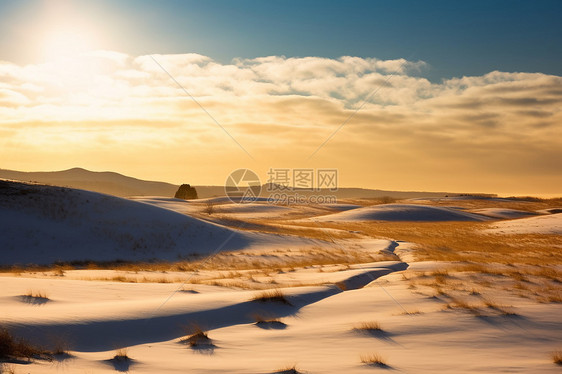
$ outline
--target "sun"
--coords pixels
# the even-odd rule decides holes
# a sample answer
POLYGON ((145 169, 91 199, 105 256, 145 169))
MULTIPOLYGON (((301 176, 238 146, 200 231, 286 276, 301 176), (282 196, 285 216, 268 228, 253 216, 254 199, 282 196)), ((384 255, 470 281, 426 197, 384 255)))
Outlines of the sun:
MULTIPOLYGON (((40 40, 41 65, 46 79, 50 82, 49 89, 68 105, 79 103, 81 98, 94 92, 103 96, 105 90, 112 88, 100 87, 95 81, 99 75, 104 63, 101 59, 93 57, 96 52, 100 52, 100 38, 96 38, 96 34, 83 25, 76 26, 68 24, 62 25, 55 27, 45 28, 45 35, 40 40)), ((86 116, 95 115, 95 109, 90 109, 86 106, 80 106, 80 113, 86 116)))
POLYGON ((86 52, 96 49, 96 39, 94 35, 86 30, 75 27, 60 27, 58 28, 47 32, 41 43, 41 51, 42 59, 47 62, 54 62, 71 58, 76 57, 86 52))

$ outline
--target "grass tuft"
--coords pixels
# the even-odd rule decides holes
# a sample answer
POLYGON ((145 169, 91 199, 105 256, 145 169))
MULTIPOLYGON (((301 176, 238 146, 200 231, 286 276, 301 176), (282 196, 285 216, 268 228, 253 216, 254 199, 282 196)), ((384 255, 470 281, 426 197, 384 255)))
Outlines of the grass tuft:
POLYGON ((298 371, 296 365, 291 365, 293 366, 288 366, 274 372, 274 374, 303 374, 302 372, 298 371))
POLYGON ((436 270, 438 271, 434 271, 432 275, 433 275, 435 279, 435 283, 440 284, 445 284, 450 277, 450 276, 447 270, 436 270))
POLYGON ((213 346, 212 339, 208 336, 207 332, 202 330, 199 326, 193 326, 190 335, 186 338, 180 340, 181 343, 188 344, 189 346, 194 348, 204 346, 208 347, 213 346))
POLYGON ((466 301, 462 299, 451 297, 451 302, 447 303, 445 307, 445 309, 453 310, 455 309, 459 309, 463 310, 468 311, 474 314, 479 315, 480 313, 478 306, 471 304, 466 301))
POLYGON ((379 323, 380 322, 373 321, 369 322, 364 322, 354 327, 354 330, 360 331, 377 332, 382 332, 384 331, 379 323))
POLYGON ((275 302, 282 303, 288 305, 292 305, 285 295, 279 290, 277 288, 276 290, 264 291, 255 295, 251 300, 251 301, 262 302, 275 302))
POLYGON ((46 292, 44 291, 34 291, 30 290, 24 295, 23 296, 27 298, 40 299, 48 300, 49 299, 46 292))
POLYGON ((64 360, 64 359, 72 357, 72 356, 69 351, 70 351, 69 343, 67 341, 63 336, 58 336, 54 338, 54 343, 51 351, 52 353, 58 361, 64 360))
POLYGON ((128 355, 128 350, 125 346, 124 348, 121 348, 117 349, 115 354, 113 358, 113 360, 120 362, 129 361, 130 359, 130 357, 128 355))
POLYGON ((412 316, 415 315, 419 315, 423 314, 423 312, 417 309, 413 309, 415 310, 407 310, 400 313, 400 315, 408 315, 412 316))
POLYGON ((500 305, 490 300, 485 299, 484 301, 484 305, 490 309, 494 310, 504 316, 517 316, 517 313, 514 312, 510 310, 506 306, 500 305))
POLYGON ((382 368, 390 368, 380 354, 376 353, 372 353, 374 354, 370 354, 362 355, 360 356, 361 362, 365 364, 382 368))
POLYGON ((279 318, 267 317, 257 313, 252 316, 255 321, 255 325, 258 327, 265 329, 284 329, 288 326, 283 322, 278 319, 279 318))
POLYGON ((7 329, 0 327, 0 359, 18 359, 25 358, 29 359, 34 358, 46 358, 51 357, 49 353, 35 346, 23 339, 14 337, 7 329))

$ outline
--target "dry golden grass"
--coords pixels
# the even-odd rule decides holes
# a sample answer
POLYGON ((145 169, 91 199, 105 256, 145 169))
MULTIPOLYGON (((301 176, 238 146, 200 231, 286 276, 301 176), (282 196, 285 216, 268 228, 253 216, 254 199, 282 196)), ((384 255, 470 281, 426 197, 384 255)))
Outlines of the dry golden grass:
POLYGON ((187 344, 191 347, 212 346, 212 339, 209 337, 207 332, 203 330, 197 325, 193 325, 189 330, 191 335, 185 338, 180 340, 181 343, 187 344))
POLYGON ((513 306, 506 306, 486 298, 473 298, 472 302, 462 297, 449 295, 444 297, 447 301, 443 309, 446 310, 460 310, 469 312, 477 316, 488 315, 497 315, 509 317, 519 315, 513 311, 513 306))
MULTIPOLYGON (((478 263, 498 263, 505 264, 514 262, 523 264, 538 265, 562 264, 562 252, 556 249, 562 248, 562 236, 556 235, 528 234, 516 234, 506 235, 486 234, 481 231, 488 227, 486 223, 478 222, 426 222, 422 223, 410 222, 379 222, 375 223, 348 223, 343 226, 347 229, 361 231, 371 236, 380 238, 395 239, 416 243, 415 256, 418 261, 468 261, 478 263)), ((335 224, 342 229, 342 224, 335 224)))
POLYGON ((298 371, 296 365, 289 365, 287 366, 282 368, 274 372, 274 374, 303 374, 302 372, 298 371))
POLYGON ((23 296, 27 298, 38 299, 48 300, 48 295, 46 291, 36 291, 30 290, 24 295, 23 296))
POLYGON ((539 300, 545 302, 550 303, 562 303, 562 292, 561 294, 559 289, 556 294, 554 294, 548 295, 543 298, 542 298, 539 300))
POLYGON ((483 299, 482 301, 485 306, 489 308, 494 310, 501 311, 505 310, 506 307, 495 302, 491 300, 487 299, 483 299))
POLYGON ((269 323, 280 322, 280 320, 278 318, 272 317, 257 313, 253 313, 255 314, 252 314, 252 317, 256 323, 269 323))
POLYGON ((6 329, 0 326, 0 360, 5 360, 26 358, 27 359, 37 358, 50 359, 52 353, 38 347, 23 339, 14 336, 6 329))
POLYGON ((360 359, 362 363, 369 365, 385 368, 389 367, 384 359, 380 354, 376 353, 371 353, 373 354, 365 354, 360 356, 360 359))
POLYGON ((562 288, 556 271, 551 267, 536 265, 531 266, 519 265, 483 264, 466 263, 452 264, 448 263, 441 265, 451 276, 447 278, 431 277, 431 273, 411 272, 408 279, 410 285, 418 289, 425 287, 432 288, 437 294, 446 296, 450 294, 469 296, 480 296, 484 297, 488 294, 494 298, 494 290, 506 291, 511 294, 545 303, 562 302, 562 288))
POLYGON ((267 284, 263 284, 255 283, 250 282, 241 280, 233 280, 226 279, 217 281, 216 280, 208 281, 202 281, 198 283, 203 284, 214 286, 232 288, 247 290, 266 290, 270 288, 267 284))
MULTIPOLYGON (((526 234, 487 234, 483 230, 489 227, 487 222, 324 222, 325 227, 343 230, 358 231, 375 238, 399 240, 415 243, 415 247, 410 252, 417 261, 425 261, 448 262, 443 267, 430 274, 416 275, 409 280, 412 288, 422 285, 432 287, 440 294, 446 294, 453 290, 467 289, 468 294, 474 289, 483 293, 483 289, 497 287, 498 280, 502 280, 501 287, 509 288, 525 297, 530 297, 542 302, 562 302, 562 273, 556 267, 562 264, 562 235, 526 234), (459 272, 475 276, 457 278, 459 272)), ((560 204, 562 199, 551 200, 491 202, 486 200, 460 200, 458 205, 473 208, 498 207, 525 210, 545 209, 560 204)), ((452 201, 447 201, 445 205, 450 205, 452 201)), ((396 252, 400 255, 400 246, 396 252)), ((304 225, 311 225, 307 223, 298 223, 304 225)))
POLYGON ((36 265, 32 264, 24 266, 19 265, 5 266, 7 265, 0 266, 0 273, 11 273, 15 274, 22 273, 28 273, 47 272, 54 276, 64 276, 66 270, 73 270, 79 265, 63 264, 56 263, 52 265, 36 265))
POLYGON ((128 348, 125 347, 117 349, 113 358, 114 360, 119 361, 126 361, 130 360, 130 357, 128 355, 128 348))
POLYGON ((65 274, 64 270, 60 268, 56 268, 53 272, 53 273, 55 276, 59 276, 61 277, 65 275, 65 274))
POLYGON ((360 331, 375 332, 382 332, 383 330, 381 327, 380 323, 376 321, 371 321, 369 322, 364 322, 354 326, 354 330, 360 331))
POLYGON ((130 278, 128 278, 124 276, 116 276, 112 278, 107 279, 109 280, 117 282, 127 282, 136 283, 136 279, 130 278))
POLYGON ((280 290, 277 289, 261 292, 255 295, 254 296, 251 300, 251 301, 262 302, 276 302, 288 305, 292 305, 288 299, 280 290))
POLYGON ((450 278, 449 272, 446 270, 442 269, 440 270, 435 271, 431 274, 434 278, 434 282, 437 284, 443 284, 447 283, 450 278))
POLYGON ((562 365, 562 350, 560 350, 552 353, 552 359, 554 363, 558 365, 562 365))
MULTIPOLYGON (((280 221, 269 217, 267 220, 235 217, 229 217, 215 222, 233 227, 239 228, 246 231, 255 231, 278 234, 293 235, 314 239, 318 239, 330 242, 337 239, 348 239, 357 237, 357 235, 344 230, 340 231, 328 231, 324 230, 324 225, 311 221, 307 224, 294 224, 294 219, 309 218, 319 214, 314 211, 314 215, 308 214, 304 214, 291 217, 291 220, 286 223, 280 221)), ((327 210, 325 214, 335 213, 335 211, 327 210)))
POLYGON ((413 310, 407 310, 403 312, 402 312, 398 315, 411 315, 411 316, 415 315, 419 315, 423 314, 423 312, 419 310, 415 309, 413 310))
POLYGON ((451 301, 450 302, 446 304, 445 309, 460 309, 468 311, 477 314, 479 314, 479 306, 470 303, 463 299, 456 298, 454 297, 450 297, 451 301))
MULTIPOLYGON (((225 252, 220 253, 213 257, 213 261, 208 261, 203 257, 196 257, 188 261, 148 263, 130 262, 82 263, 62 265, 57 265, 55 269, 73 270, 77 269, 100 270, 114 270, 133 273, 144 272, 187 272, 194 273, 207 270, 220 271, 240 271, 253 270, 265 272, 270 272, 275 269, 282 269, 301 268, 315 266, 335 266, 366 263, 380 261, 396 261, 399 257, 387 252, 375 253, 356 248, 343 248, 336 246, 319 246, 311 248, 294 248, 278 249, 266 252, 247 251, 225 252)), ((13 274, 36 274, 42 272, 46 275, 57 276, 53 271, 53 267, 43 266, 30 266, 25 268, 19 267, 9 267, 0 269, 1 272, 13 274)), ((142 279, 135 277, 120 275, 109 279, 98 278, 94 280, 104 280, 120 282, 155 282, 165 283, 169 281, 168 277, 142 279)))
MULTIPOLYGON (((317 266, 357 264, 370 262, 399 260, 395 255, 387 253, 372 253, 357 249, 349 248, 331 247, 327 246, 314 248, 277 250, 266 253, 260 253, 241 251, 234 253, 221 253, 214 257, 212 263, 200 262, 193 262, 189 264, 193 269, 206 270, 271 270, 277 268, 302 268, 306 267, 317 266)), ((175 270, 173 266, 171 270, 175 270)))
POLYGON ((416 201, 409 200, 407 204, 418 204, 438 206, 443 206, 445 207, 453 205, 465 209, 478 209, 494 207, 494 208, 511 209, 533 212, 539 210, 554 208, 559 208, 562 204, 562 198, 543 199, 532 197, 516 197, 502 200, 476 199, 472 199, 454 200, 446 199, 427 201, 420 200, 416 201))

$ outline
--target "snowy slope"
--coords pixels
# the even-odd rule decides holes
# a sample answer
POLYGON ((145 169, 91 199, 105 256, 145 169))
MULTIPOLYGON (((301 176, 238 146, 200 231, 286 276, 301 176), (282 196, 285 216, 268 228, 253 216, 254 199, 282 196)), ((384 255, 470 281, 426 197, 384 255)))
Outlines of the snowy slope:
POLYGON ((537 215, 537 213, 514 209, 500 208, 485 208, 481 209, 471 210, 472 213, 479 214, 494 218, 503 219, 513 219, 527 217, 537 215))
POLYGON ((483 221, 488 219, 487 217, 447 208, 430 206, 403 204, 386 204, 372 206, 345 211, 316 218, 313 220, 324 221, 369 221, 373 220, 388 221, 483 221))
POLYGON ((330 285, 319 287, 299 287, 283 290, 293 305, 250 302, 256 292, 198 285, 196 293, 176 292, 177 284, 140 284, 7 277, 0 277, 0 303, 8 312, 3 318, 13 333, 52 346, 61 338, 70 348, 72 357, 51 362, 36 360, 15 365, 15 373, 111 373, 130 371, 134 373, 187 373, 272 374, 295 364, 302 373, 364 373, 387 372, 416 373, 559 373, 559 367, 552 363, 549 354, 559 344, 562 328, 559 322, 562 304, 536 304, 527 299, 500 297, 499 302, 517 305, 518 316, 475 316, 465 311, 444 310, 444 301, 411 290, 401 274, 389 274, 362 288, 345 291, 330 285), (208 330, 213 347, 193 348, 179 342, 192 322, 208 330), (51 299, 41 307, 21 302, 19 297, 30 289, 45 290, 51 299), (109 360, 115 353, 114 349, 127 345, 131 368, 114 365, 109 360), (388 364, 386 368, 361 364, 360 355, 379 353, 388 364), (255 324, 254 314, 280 318, 279 327, 261 327, 255 324), (354 326, 370 321, 379 322, 383 330, 378 333, 355 331, 354 326), (419 314, 405 314, 404 309, 419 314))
POLYGON ((494 227, 485 231, 487 232, 493 233, 518 234, 534 233, 545 234, 562 234, 562 213, 559 213, 550 215, 525 218, 496 223, 492 226, 494 227))
POLYGON ((281 245, 299 242, 306 245, 306 241, 297 238, 242 232, 191 217, 174 211, 143 203, 97 193, 66 188, 0 181, 0 265, 17 264, 45 264, 60 261, 104 261, 125 260, 129 261, 148 260, 177 260, 193 254, 208 254, 221 250, 234 250, 261 245, 281 245))

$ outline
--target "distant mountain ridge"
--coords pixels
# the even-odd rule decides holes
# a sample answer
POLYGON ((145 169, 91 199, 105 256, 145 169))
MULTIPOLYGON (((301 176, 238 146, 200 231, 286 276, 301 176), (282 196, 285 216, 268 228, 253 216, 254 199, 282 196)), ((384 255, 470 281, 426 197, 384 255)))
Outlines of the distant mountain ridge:
POLYGON ((174 196, 179 186, 173 184, 162 182, 141 180, 113 172, 97 172, 91 171, 81 168, 73 168, 68 170, 48 172, 24 172, 0 169, 0 178, 31 182, 35 182, 47 184, 81 189, 108 194, 121 197, 132 196, 174 196))
MULTIPOLYGON (((28 172, 0 169, 0 178, 5 179, 54 185, 93 191, 121 197, 136 196, 162 196, 173 197, 180 186, 164 182, 143 180, 108 171, 96 172, 77 167, 62 171, 40 172, 28 172)), ((459 194, 442 192, 400 191, 394 191, 358 188, 340 188, 336 191, 325 190, 317 191, 311 191, 296 189, 295 192, 304 195, 318 194, 329 195, 335 195, 338 199, 349 198, 377 198, 388 196, 401 199, 408 198, 453 196, 459 194)), ((201 186, 193 185, 190 180, 184 183, 190 183, 196 188, 199 198, 205 198, 225 195, 224 186, 201 186)), ((262 189, 262 196, 267 197, 269 194, 266 183, 262 189)))

